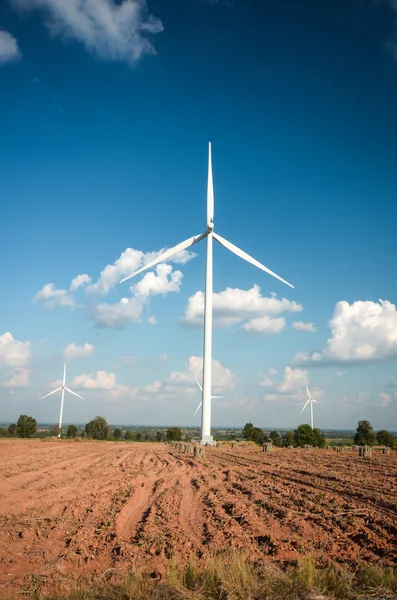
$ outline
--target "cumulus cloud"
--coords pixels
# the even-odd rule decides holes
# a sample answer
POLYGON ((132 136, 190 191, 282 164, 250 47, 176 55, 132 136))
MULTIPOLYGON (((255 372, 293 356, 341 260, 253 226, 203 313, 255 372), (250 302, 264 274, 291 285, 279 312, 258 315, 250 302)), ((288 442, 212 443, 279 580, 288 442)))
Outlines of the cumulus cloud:
POLYGON ((316 332, 316 328, 313 322, 307 322, 297 321, 292 324, 293 328, 299 331, 316 332))
MULTIPOLYGON (((94 294, 107 295, 119 282, 124 277, 133 273, 165 251, 163 248, 157 252, 150 252, 146 253, 132 248, 127 248, 114 263, 106 266, 100 274, 97 282, 87 287, 87 293, 94 294)), ((193 252, 183 251, 170 259, 169 262, 184 264, 196 256, 193 252)), ((161 273, 164 278, 164 271, 158 271, 158 267, 167 266, 162 263, 157 267, 157 276, 161 273)), ((145 289, 144 283, 138 289, 145 289)), ((148 272, 143 279, 152 274, 148 272)), ((142 280, 137 285, 142 284, 142 280)))
POLYGON ((91 277, 86 274, 81 274, 73 279, 68 289, 57 289, 53 283, 45 284, 41 290, 37 292, 33 299, 33 302, 43 301, 46 308, 52 309, 56 307, 74 307, 76 306, 73 294, 77 289, 85 285, 91 281, 91 277))
POLYGON ((148 319, 148 323, 151 325, 153 325, 157 324, 157 320, 155 316, 150 316, 148 319))
POLYGON ((162 31, 163 27, 161 21, 148 12, 146 0, 10 0, 14 7, 28 10, 39 9, 43 11, 46 17, 45 23, 53 37, 57 36, 82 43, 88 51, 106 61, 122 61, 132 64, 138 61, 143 55, 156 53, 151 40, 152 36, 162 31))
POLYGON ((385 408, 390 406, 392 404, 393 400, 392 396, 389 394, 385 393, 381 393, 379 394, 380 406, 385 408))
MULTIPOLYGON (((247 290, 236 288, 228 288, 222 292, 213 294, 213 318, 214 326, 227 328, 232 325, 240 324, 248 320, 246 331, 263 328, 263 333, 269 333, 268 328, 281 330, 284 326, 281 322, 269 324, 266 320, 262 322, 256 321, 264 317, 275 317, 286 312, 299 312, 303 310, 302 306, 294 301, 290 301, 285 298, 279 299, 274 293, 269 297, 262 297, 259 285, 254 285, 251 289, 247 290)), ((204 294, 201 290, 189 298, 183 319, 184 323, 193 326, 202 326, 204 313, 204 294)))
MULTIPOLYGON (((172 372, 167 383, 170 386, 192 386, 197 387, 196 379, 201 382, 202 381, 203 363, 202 357, 192 356, 189 359, 187 369, 181 372, 172 372)), ((233 389, 237 383, 237 378, 228 368, 224 366, 218 361, 213 359, 212 362, 212 392, 218 392, 233 389)))
POLYGON ((18 60, 21 56, 17 41, 9 32, 0 29, 0 65, 7 63, 14 62, 18 60))
POLYGON ((21 387, 26 387, 29 383, 30 375, 31 371, 24 367, 22 367, 13 369, 10 378, 2 382, 2 386, 10 388, 21 387))
POLYGON ((89 275, 85 274, 80 274, 72 280, 70 287, 70 291, 74 292, 75 291, 79 288, 87 284, 91 283, 92 279, 89 275))
MULTIPOLYGON (((202 382, 202 368, 203 362, 201 357, 190 356, 187 367, 184 371, 173 371, 168 378, 161 381, 158 380, 146 386, 143 391, 152 394, 156 394, 158 398, 165 400, 170 397, 174 397, 183 394, 196 394, 200 391, 196 380, 202 382)), ((212 364, 212 392, 213 394, 232 389, 237 385, 237 378, 232 372, 218 361, 213 359, 212 364)), ((157 359, 162 360, 161 356, 157 359)))
POLYGON ((242 325, 242 329, 247 332, 252 333, 269 334, 273 334, 278 333, 285 328, 286 322, 284 318, 280 317, 276 319, 266 316, 249 320, 249 321, 242 325))
POLYGON ((130 298, 123 298, 117 303, 113 304, 103 303, 93 308, 92 313, 94 319, 99 327, 106 327, 118 329, 123 329, 130 323, 139 321, 143 311, 144 303, 142 299, 130 298))
POLYGON ((173 266, 166 264, 159 264, 156 268, 156 272, 152 272, 146 273, 144 277, 134 286, 131 288, 136 297, 147 298, 151 296, 160 294, 165 295, 171 292, 179 292, 183 276, 183 274, 179 271, 173 271, 173 266))
POLYGON ((387 301, 379 300, 379 302, 365 301, 357 301, 351 304, 345 301, 338 302, 335 307, 333 316, 329 323, 331 334, 324 349, 309 353, 301 352, 295 355, 293 363, 299 365, 309 364, 313 365, 340 364, 359 364, 392 359, 397 356, 397 313, 395 305, 387 301))
POLYGON ((144 387, 144 391, 150 393, 155 393, 159 392, 162 388, 163 387, 163 383, 160 381, 155 381, 155 382, 144 387))
POLYGON ((114 372, 98 371, 94 374, 86 374, 84 373, 74 378, 72 385, 77 389, 95 390, 100 391, 105 391, 109 393, 109 397, 114 400, 123 399, 137 399, 139 392, 139 388, 131 387, 118 383, 114 372))
MULTIPOLYGON (((267 389, 263 400, 266 402, 280 402, 284 404, 294 404, 307 400, 307 394, 304 382, 309 380, 307 371, 302 369, 292 367, 287 365, 284 370, 281 381, 272 379, 273 370, 269 370, 265 376, 261 376, 260 385, 267 389)), ((323 396, 323 392, 318 386, 310 386, 310 391, 315 400, 323 396)))
POLYGON ((75 358, 82 357, 86 357, 91 355, 94 349, 93 345, 86 343, 82 346, 78 346, 74 343, 69 343, 65 348, 63 352, 64 359, 68 362, 75 358))
POLYGON ((29 341, 25 342, 15 340, 10 331, 0 335, 0 367, 22 367, 26 365, 30 359, 31 349, 31 344, 29 341))
MULTIPOLYGON (((113 304, 104 303, 96 306, 92 310, 92 314, 97 324, 102 327, 107 327, 119 329, 125 328, 130 323, 140 321, 145 306, 148 304, 151 296, 161 294, 165 296, 169 293, 175 292, 179 292, 183 276, 180 271, 174 271, 171 265, 165 264, 161 264, 156 267, 156 272, 151 272, 146 274, 139 283, 130 288, 135 297, 127 298, 122 298, 120 302, 113 304)), ((155 317, 149 317, 149 323, 153 325, 156 321, 155 317)))

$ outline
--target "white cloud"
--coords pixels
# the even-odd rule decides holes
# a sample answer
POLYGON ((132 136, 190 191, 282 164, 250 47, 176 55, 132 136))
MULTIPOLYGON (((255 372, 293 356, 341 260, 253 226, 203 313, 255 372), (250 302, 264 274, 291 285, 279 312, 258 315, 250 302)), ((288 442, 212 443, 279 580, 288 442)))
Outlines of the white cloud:
POLYGON ((70 291, 76 291, 78 288, 90 283, 91 283, 92 279, 88 274, 80 274, 73 279, 70 286, 70 291))
POLYGON ((147 298, 151 296, 160 294, 165 295, 171 292, 179 292, 183 276, 183 274, 179 271, 173 271, 173 266, 164 263, 157 265, 156 272, 149 272, 135 285, 131 288, 135 296, 139 298, 147 298))
MULTIPOLYGON (((270 378, 270 371, 260 380, 260 385, 267 389, 264 399, 267 402, 277 402, 285 404, 294 404, 307 400, 307 394, 304 381, 308 381, 308 374, 306 370, 291 367, 287 365, 284 370, 281 382, 270 378)), ((316 399, 322 398, 324 392, 316 386, 309 385, 311 394, 316 399)))
POLYGON ((380 403, 381 407, 387 407, 391 405, 393 401, 392 395, 385 393, 380 393, 379 396, 380 403))
POLYGON ((116 388, 116 373, 108 373, 104 371, 97 371, 95 376, 84 374, 78 376, 73 379, 73 384, 76 388, 108 390, 116 388))
POLYGON ((395 305, 387 301, 379 300, 378 303, 370 301, 357 301, 351 304, 345 301, 337 302, 333 316, 329 323, 331 330, 331 336, 328 340, 326 346, 323 350, 310 353, 301 352, 295 355, 293 364, 307 364, 318 365, 343 363, 348 364, 357 364, 374 361, 388 360, 397 356, 397 313, 395 305))
POLYGON ((108 392, 110 397, 115 400, 122 399, 137 399, 139 392, 139 388, 131 387, 118 383, 117 382, 115 372, 98 371, 93 375, 84 373, 74 378, 72 384, 75 388, 80 389, 104 391, 108 392))
POLYGON ((46 25, 52 36, 59 36, 82 43, 87 50, 104 60, 113 61, 124 61, 132 64, 139 60, 143 55, 156 53, 150 37, 164 30, 161 21, 148 13, 146 0, 11 0, 12 4, 17 8, 43 10, 46 16, 46 25))
POLYGON ((285 328, 286 323, 285 319, 281 317, 277 318, 273 318, 266 316, 262 317, 256 318, 250 320, 242 326, 243 330, 250 333, 272 334, 278 333, 285 328))
MULTIPOLYGON (((132 248, 127 248, 114 263, 106 266, 101 272, 97 282, 87 287, 87 293, 94 294, 106 295, 119 283, 120 279, 131 274, 164 252, 164 248, 156 252, 150 252, 146 253, 132 248)), ((184 264, 196 256, 193 252, 183 251, 168 261, 171 262, 184 264)), ((158 266, 164 266, 163 262, 158 266)), ((144 289, 143 284, 140 289, 144 289)), ((164 271, 162 275, 164 278, 164 271)), ((150 275, 151 273, 145 274, 150 275)))
MULTIPOLYGON (((191 356, 185 371, 178 372, 176 371, 172 372, 168 378, 161 381, 158 380, 146 386, 143 391, 152 394, 156 394, 156 398, 160 401, 166 401, 177 396, 189 394, 199 394, 200 390, 198 385, 196 379, 201 382, 202 378, 202 357, 191 356)), ((230 370, 225 367, 217 360, 212 360, 212 393, 215 394, 232 389, 237 385, 237 378, 230 370)), ((159 356, 157 360, 164 360, 163 356, 159 356)))
MULTIPOLYGON (((262 297, 259 285, 254 285, 250 290, 244 290, 237 288, 228 288, 222 292, 213 294, 213 318, 214 326, 223 327, 228 327, 232 325, 241 323, 249 319, 258 319, 262 317, 275 317, 286 312, 299 312, 303 310, 302 306, 294 301, 290 301, 285 298, 279 299, 273 294, 269 297, 262 297)), ((204 293, 199 291, 189 298, 183 319, 184 323, 194 326, 202 326, 204 311, 204 293)), ((275 326, 281 327, 281 322, 275 326)))
MULTIPOLYGON (((197 384, 196 379, 201 382, 202 381, 203 361, 202 357, 192 356, 189 359, 187 370, 180 372, 172 372, 168 381, 168 385, 173 386, 188 386, 192 385, 196 388, 197 384)), ((212 392, 217 391, 217 392, 232 389, 237 385, 237 378, 231 371, 216 360, 212 360, 212 392)))
POLYGON ((21 56, 17 41, 11 34, 6 31, 0 29, 0 65, 18 60, 21 56))
POLYGON ((312 332, 316 332, 316 328, 313 322, 307 322, 297 321, 292 324, 292 327, 297 330, 302 331, 312 332))
POLYGON ((63 289, 56 289, 54 283, 49 283, 44 285, 42 289, 38 292, 36 294, 33 299, 33 302, 43 301, 46 307, 50 309, 59 306, 65 306, 74 307, 75 305, 74 299, 72 295, 69 290, 63 289))
POLYGON ((94 319, 99 326, 120 329, 124 328, 130 323, 139 321, 143 311, 144 306, 144 302, 142 299, 130 298, 123 298, 117 303, 113 304, 103 303, 93 308, 92 313, 94 319))
POLYGON ((31 371, 23 366, 18 368, 14 368, 11 375, 9 379, 2 382, 2 386, 10 388, 19 387, 26 387, 29 383, 30 375, 31 371))
POLYGON ((21 367, 26 365, 30 358, 30 352, 31 344, 29 341, 25 342, 15 340, 10 331, 0 335, 0 367, 21 367))
POLYGON ((153 325, 157 324, 157 320, 155 316, 150 316, 148 319, 148 323, 151 325, 153 325))
POLYGON ((155 393, 159 392, 162 388, 163 387, 163 383, 160 381, 155 381, 155 382, 144 387, 144 391, 148 393, 155 393))
POLYGON ((70 285, 69 289, 57 289, 53 283, 45 284, 41 290, 37 292, 33 299, 33 302, 43 301, 46 307, 50 309, 61 306, 68 307, 76 307, 73 294, 77 289, 85 285, 91 281, 91 277, 86 274, 80 274, 73 279, 70 285))
POLYGON ((67 361, 70 361, 75 358, 82 357, 86 357, 91 355, 94 349, 93 345, 86 343, 82 346, 78 346, 74 343, 69 343, 65 348, 63 352, 64 359, 67 361))

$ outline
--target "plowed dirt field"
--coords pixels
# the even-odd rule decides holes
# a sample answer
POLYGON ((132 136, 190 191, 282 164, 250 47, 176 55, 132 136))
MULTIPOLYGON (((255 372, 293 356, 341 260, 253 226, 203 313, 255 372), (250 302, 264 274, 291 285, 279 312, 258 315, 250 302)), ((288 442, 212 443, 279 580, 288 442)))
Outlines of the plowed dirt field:
POLYGON ((339 453, 327 450, 312 451, 277 449, 272 454, 263 454, 259 448, 206 448, 204 459, 197 460, 166 445, 99 442, 42 442, 35 440, 0 440, 0 590, 30 589, 39 582, 49 589, 62 587, 79 578, 93 575, 125 572, 133 567, 143 568, 158 576, 162 574, 169 559, 184 563, 195 557, 199 562, 215 550, 230 547, 245 549, 254 560, 265 557, 281 563, 292 563, 308 552, 350 563, 360 560, 397 564, 397 453, 386 455, 377 454, 370 460, 360 459, 354 451, 339 453))

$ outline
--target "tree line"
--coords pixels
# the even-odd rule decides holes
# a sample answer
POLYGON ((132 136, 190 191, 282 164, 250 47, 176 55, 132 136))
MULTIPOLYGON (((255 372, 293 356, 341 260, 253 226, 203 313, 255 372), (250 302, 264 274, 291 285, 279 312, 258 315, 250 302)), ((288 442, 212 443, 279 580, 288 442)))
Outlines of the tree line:
MULTIPOLYGON (((276 431, 272 431, 267 437, 261 428, 255 426, 251 423, 246 423, 243 429, 243 438, 247 441, 252 441, 258 444, 263 444, 270 441, 277 447, 281 447, 296 446, 301 447, 308 445, 315 447, 324 448, 326 444, 326 439, 323 433, 317 428, 312 429, 310 425, 306 424, 299 425, 294 431, 289 431, 282 435, 276 431)), ((373 427, 369 421, 364 420, 359 422, 353 440, 355 445, 364 445, 373 446, 376 444, 389 447, 393 450, 396 446, 396 439, 394 435, 386 430, 382 429, 375 433, 373 427)))
MULTIPOLYGON (((65 432, 66 438, 72 439, 78 437, 101 440, 150 441, 160 442, 169 441, 191 441, 188 435, 184 435, 180 427, 171 427, 165 431, 156 431, 152 436, 148 433, 134 432, 127 430, 123 432, 120 428, 111 429, 104 417, 98 416, 86 424, 83 430, 79 430, 76 425, 70 423, 65 432)), ((246 423, 242 431, 243 440, 252 441, 260 445, 270 441, 277 447, 297 446, 302 447, 306 445, 323 448, 326 444, 326 439, 323 433, 317 428, 312 429, 310 425, 306 424, 299 425, 294 431, 289 431, 282 435, 276 431, 271 431, 268 437, 261 428, 255 426, 251 423, 246 423)), ((358 424, 353 440, 356 445, 365 445, 372 446, 376 444, 389 447, 393 450, 396 446, 396 437, 388 431, 383 429, 375 433, 374 428, 368 420, 361 420, 358 424)), ((37 433, 37 420, 27 415, 20 415, 17 422, 12 424, 6 429, 0 429, 0 435, 5 436, 25 438, 34 437, 37 433)), ((59 426, 55 425, 48 435, 59 436, 59 426)))

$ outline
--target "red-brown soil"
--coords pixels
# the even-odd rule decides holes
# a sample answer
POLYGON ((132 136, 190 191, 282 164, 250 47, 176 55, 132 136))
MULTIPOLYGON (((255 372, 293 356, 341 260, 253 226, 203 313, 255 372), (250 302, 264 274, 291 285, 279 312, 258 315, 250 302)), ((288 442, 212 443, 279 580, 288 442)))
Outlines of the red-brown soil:
POLYGON ((67 587, 75 580, 93 575, 123 573, 136 566, 161 576, 169 559, 181 562, 205 559, 211 551, 228 547, 244 549, 255 560, 265 557, 288 565, 309 552, 321 558, 351 563, 361 560, 397 565, 397 452, 389 455, 376 454, 371 460, 359 459, 355 450, 341 453, 325 450, 312 451, 277 449, 272 454, 262 454, 259 448, 205 449, 205 459, 197 460, 167 445, 100 442, 42 442, 35 440, 0 440, 0 598, 12 589, 27 590, 44 584, 46 590, 67 587))

